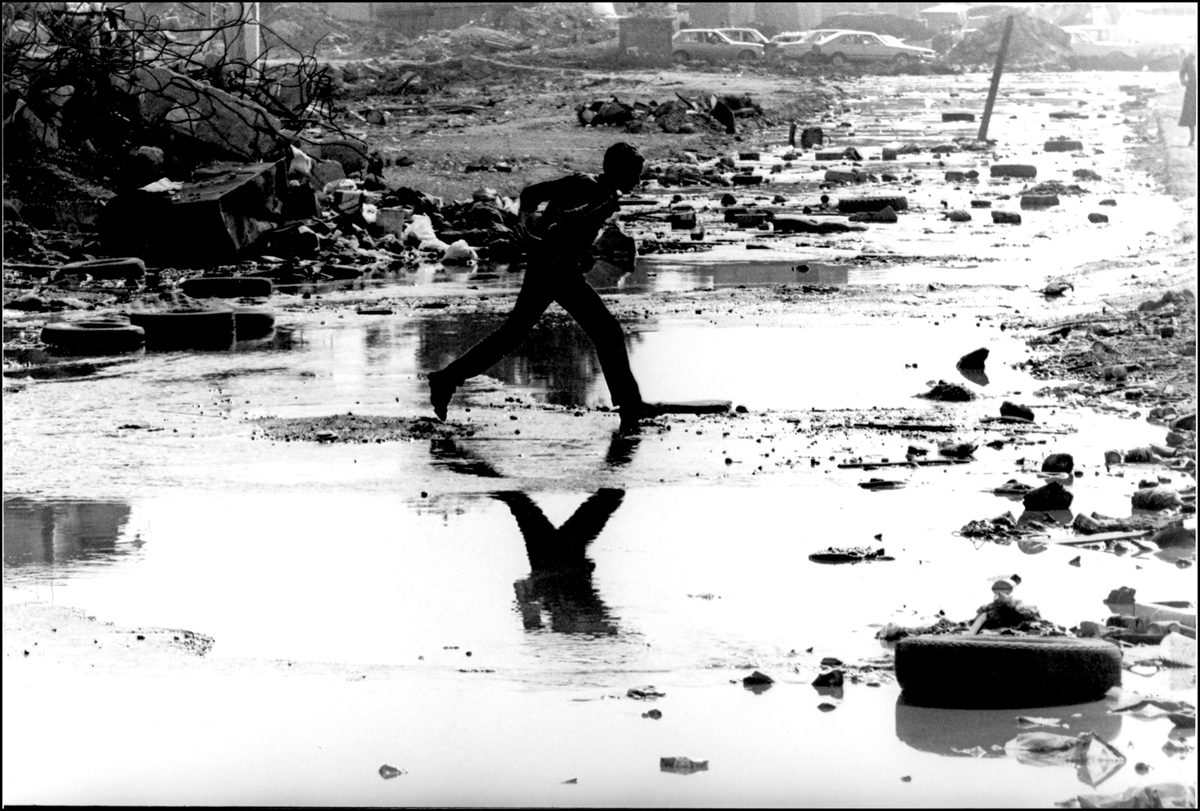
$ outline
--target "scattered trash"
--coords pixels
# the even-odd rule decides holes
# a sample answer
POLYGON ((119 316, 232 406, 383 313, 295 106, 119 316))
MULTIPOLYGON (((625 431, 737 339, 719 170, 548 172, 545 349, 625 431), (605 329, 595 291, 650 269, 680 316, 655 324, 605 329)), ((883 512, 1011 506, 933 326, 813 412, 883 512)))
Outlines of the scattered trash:
POLYGON ((1090 731, 1075 737, 1046 732, 1026 732, 1004 744, 1004 751, 1019 762, 1032 765, 1077 764, 1079 779, 1091 786, 1099 785, 1116 773, 1125 763, 1125 755, 1090 731))
POLYGON ((660 760, 660 771, 669 772, 679 774, 691 774, 700 771, 707 771, 709 768, 709 761, 694 761, 686 757, 662 757, 660 760))
POLYGON ((626 696, 632 698, 642 700, 650 700, 666 696, 665 693, 656 690, 652 685, 628 689, 626 696))
POLYGON ((873 550, 866 547, 854 547, 846 548, 830 547, 819 552, 809 555, 809 560, 817 563, 828 564, 837 564, 879 561, 895 561, 893 557, 886 556, 884 548, 873 550))

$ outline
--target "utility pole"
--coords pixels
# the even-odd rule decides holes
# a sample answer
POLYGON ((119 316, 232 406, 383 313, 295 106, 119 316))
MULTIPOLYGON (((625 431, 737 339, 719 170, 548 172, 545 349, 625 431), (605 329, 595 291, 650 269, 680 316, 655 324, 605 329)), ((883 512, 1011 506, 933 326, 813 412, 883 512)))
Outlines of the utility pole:
POLYGON ((1014 17, 1010 15, 1007 19, 1002 35, 989 91, 977 140, 986 140, 989 125, 994 105, 1014 23, 1014 17))

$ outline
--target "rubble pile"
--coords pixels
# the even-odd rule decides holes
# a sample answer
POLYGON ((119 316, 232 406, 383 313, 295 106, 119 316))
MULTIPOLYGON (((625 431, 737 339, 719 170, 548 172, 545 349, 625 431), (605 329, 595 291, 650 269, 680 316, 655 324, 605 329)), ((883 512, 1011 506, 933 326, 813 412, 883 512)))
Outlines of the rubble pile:
POLYGON ((616 96, 576 105, 576 115, 580 124, 586 126, 621 126, 626 132, 640 133, 652 128, 668 133, 688 134, 703 131, 736 133, 740 122, 751 122, 761 125, 769 124, 761 107, 747 96, 711 96, 692 99, 681 97, 660 102, 656 101, 627 103, 620 101, 616 96))
MULTIPOLYGON (((1026 13, 1014 14, 1014 23, 1005 63, 1005 69, 1021 68, 1036 69, 1064 66, 1071 55, 1070 35, 1057 26, 1026 13)), ((950 63, 969 66, 991 66, 995 61, 1007 17, 995 17, 980 30, 968 34, 948 52, 947 59, 950 63)))
POLYGON ((262 32, 264 49, 287 48, 307 53, 344 52, 357 42, 369 41, 378 35, 379 27, 340 19, 331 14, 319 3, 286 2, 262 4, 262 32))

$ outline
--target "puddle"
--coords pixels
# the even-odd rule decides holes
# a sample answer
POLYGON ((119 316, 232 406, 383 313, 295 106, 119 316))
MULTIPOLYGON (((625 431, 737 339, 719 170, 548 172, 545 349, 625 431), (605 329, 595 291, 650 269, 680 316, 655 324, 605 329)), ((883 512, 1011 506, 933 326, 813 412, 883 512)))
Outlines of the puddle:
POLYGON ((140 549, 142 544, 140 537, 128 538, 127 530, 131 509, 126 502, 92 501, 40 501, 16 497, 6 497, 3 504, 4 549, 3 558, 7 575, 42 577, 53 577, 86 570, 96 566, 109 566, 140 549))

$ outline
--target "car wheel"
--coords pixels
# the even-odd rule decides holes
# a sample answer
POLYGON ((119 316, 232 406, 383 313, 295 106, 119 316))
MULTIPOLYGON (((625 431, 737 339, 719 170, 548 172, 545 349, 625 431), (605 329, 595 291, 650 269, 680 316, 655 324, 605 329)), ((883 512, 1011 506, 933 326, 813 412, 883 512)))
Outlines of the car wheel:
POLYGON ((753 61, 757 59, 757 55, 755 51, 747 49, 738 54, 738 61, 753 61))
POLYGON ((912 57, 906 54, 897 54, 894 58, 894 62, 898 67, 907 69, 912 66, 913 62, 912 57))
POLYGON ((690 61, 690 55, 685 51, 674 51, 672 58, 674 63, 679 64, 683 64, 690 61))
POLYGON ((833 66, 839 68, 846 66, 846 59, 843 53, 836 53, 831 56, 830 61, 833 66))

